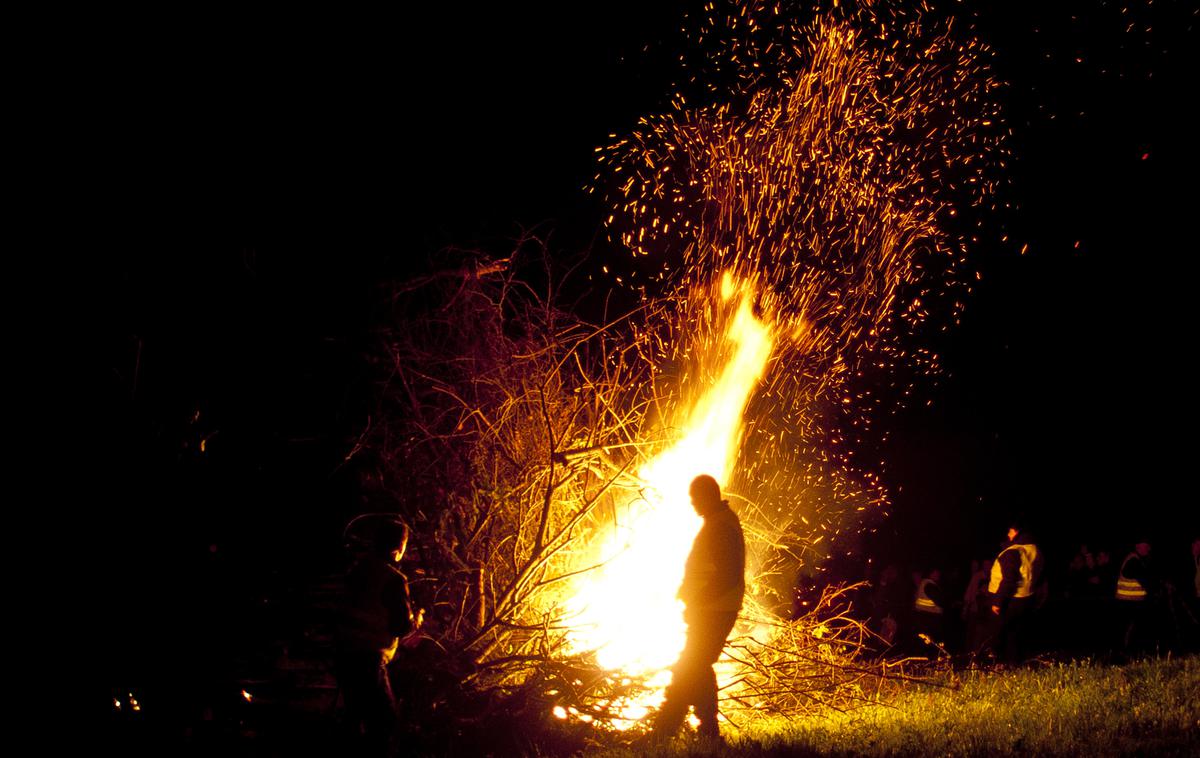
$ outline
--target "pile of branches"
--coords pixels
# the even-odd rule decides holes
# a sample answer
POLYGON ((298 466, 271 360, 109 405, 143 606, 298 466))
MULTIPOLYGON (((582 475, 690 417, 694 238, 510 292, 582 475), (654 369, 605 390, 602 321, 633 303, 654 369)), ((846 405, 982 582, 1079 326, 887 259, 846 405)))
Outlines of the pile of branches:
MULTIPOLYGON (((537 240, 524 240, 510 258, 496 261, 466 253, 436 274, 395 287, 392 292, 390 326, 383 332, 384 360, 378 407, 366 445, 374 457, 368 488, 384 500, 379 509, 395 511, 413 527, 408 568, 414 603, 427 609, 425 631, 438 667, 452 673, 459 693, 468 693, 475 704, 466 711, 487 712, 503 701, 506 708, 540 690, 584 703, 606 688, 607 677, 564 652, 564 605, 571 580, 589 568, 580 553, 586 537, 613 514, 615 489, 628 490, 653 385, 641 349, 645 341, 630 337, 628 323, 596 327, 558 309, 552 284, 537 292, 529 281, 555 282, 558 275, 529 263, 547 261, 537 240)), ((551 703, 530 703, 548 715, 551 703)))
POLYGON ((780 618, 751 603, 743 610, 741 627, 746 633, 732 637, 725 652, 734 675, 722 692, 721 714, 738 726, 746 726, 759 719, 796 718, 824 715, 830 711, 845 712, 861 706, 884 703, 897 687, 908 683, 933 684, 941 678, 936 666, 931 667, 925 658, 889 658, 879 655, 887 645, 854 611, 852 597, 866 587, 865 583, 825 586, 816 600, 802 615, 787 619, 780 618))
MULTIPOLYGON (((422 647, 397 657, 405 671, 398 688, 413 721, 447 732, 490 730, 497 725, 587 729, 619 718, 618 706, 644 683, 598 667, 593 656, 568 652, 566 633, 572 621, 566 605, 574 582, 593 568, 588 539, 615 520, 619 506, 638 496, 637 466, 660 448, 652 445, 659 405, 671 399, 655 376, 656 339, 643 325, 669 321, 666 304, 646 305, 638 314, 593 326, 557 307, 559 274, 551 270, 539 240, 527 239, 504 261, 463 253, 438 273, 393 287, 388 327, 383 330, 378 405, 363 446, 371 455, 366 488, 378 501, 372 508, 396 513, 413 527, 406 563, 414 604, 426 610, 422 647)), ((738 713, 798 714, 819 706, 843 707, 868 699, 868 679, 892 676, 887 670, 853 662, 863 646, 863 628, 839 610, 833 595, 802 620, 783 623, 767 613, 733 646, 740 675, 722 696, 738 713)))

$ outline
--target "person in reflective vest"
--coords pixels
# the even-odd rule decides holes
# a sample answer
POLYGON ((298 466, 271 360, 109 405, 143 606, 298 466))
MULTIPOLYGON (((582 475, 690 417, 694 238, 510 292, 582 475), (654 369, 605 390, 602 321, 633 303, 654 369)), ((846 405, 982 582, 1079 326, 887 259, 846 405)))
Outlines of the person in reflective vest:
POLYGON ((1142 559, 1148 557, 1150 550, 1149 544, 1145 542, 1139 542, 1134 551, 1128 554, 1124 560, 1118 572, 1115 596, 1117 600, 1131 602, 1145 602, 1148 593, 1141 580, 1145 577, 1145 567, 1142 559))
POLYGON ((920 639, 921 634, 928 638, 930 643, 941 643, 944 639, 943 615, 944 611, 944 595, 940 587, 941 575, 937 568, 931 570, 918 584, 913 603, 913 621, 914 631, 917 636, 915 649, 920 650, 926 643, 920 639))
POLYGON ((1029 612, 1034 601, 1034 593, 1041 576, 1043 559, 1031 536, 1018 526, 1011 526, 1006 534, 1008 539, 993 564, 988 586, 988 597, 993 633, 989 635, 990 643, 985 642, 985 647, 990 645, 1000 661, 1009 664, 1019 663, 1023 658, 1029 612))
POLYGON ((681 726, 689 705, 694 707, 701 737, 719 739, 716 679, 713 664, 717 661, 742 606, 745 589, 745 545, 740 521, 721 494, 719 485, 711 476, 703 475, 693 480, 689 492, 694 509, 704 520, 686 562, 683 581, 677 595, 685 605, 684 618, 687 624, 687 635, 685 647, 673 669, 672 679, 654 725, 653 737, 659 740, 671 738, 681 726))
POLYGON ((1126 655, 1135 654, 1150 648, 1158 641, 1154 621, 1153 595, 1158 588, 1158 582, 1151 560, 1151 546, 1148 539, 1141 538, 1122 562, 1118 571, 1115 588, 1115 595, 1119 624, 1119 650, 1126 655))

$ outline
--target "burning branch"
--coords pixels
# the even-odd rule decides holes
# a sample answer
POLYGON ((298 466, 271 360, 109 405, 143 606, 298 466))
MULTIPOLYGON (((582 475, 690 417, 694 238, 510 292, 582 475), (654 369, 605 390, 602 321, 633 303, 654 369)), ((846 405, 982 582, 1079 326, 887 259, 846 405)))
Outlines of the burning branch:
MULTIPOLYGON (((607 537, 625 541, 634 510, 647 508, 649 466, 663 449, 664 391, 655 385, 652 360, 643 352, 650 341, 612 327, 591 328, 537 300, 532 289, 513 282, 511 270, 479 264, 460 267, 460 277, 438 276, 396 298, 397 325, 386 333, 388 377, 375 428, 376 487, 413 526, 414 601, 430 610, 421 665, 459 672, 450 691, 432 696, 447 702, 473 701, 472 719, 525 709, 541 720, 556 711, 578 721, 630 727, 662 686, 661 672, 601 664, 601 651, 582 641, 594 622, 582 589, 626 558, 627 548, 597 550, 607 537)), ((784 623, 763 608, 749 614, 725 664, 723 699, 731 715, 792 714, 868 701, 869 682, 894 676, 880 668, 853 663, 864 647, 865 628, 843 613, 832 613, 837 595, 831 594, 803 620, 784 623)), ((662 303, 642 310, 669 323, 662 303)), ((669 503, 658 508, 688 516, 686 506, 669 503)), ((647 639, 665 632, 656 626, 641 632, 647 639)))
MULTIPOLYGON (((935 371, 937 355, 903 344, 939 309, 956 319, 963 304, 966 243, 945 220, 988 201, 995 184, 988 158, 1005 152, 983 46, 953 38, 949 24, 871 2, 802 25, 780 16, 779 4, 730 4, 728 28, 770 29, 722 48, 700 67, 732 75, 729 92, 705 93, 713 101, 695 107, 683 97, 599 154, 616 180, 609 192, 612 234, 637 254, 673 256, 662 299, 648 297, 634 314, 597 328, 557 308, 551 261, 532 236, 501 262, 462 253, 444 272, 394 289, 394 325, 385 334, 386 376, 371 438, 378 489, 414 527, 415 598, 431 611, 425 631, 461 687, 457 696, 488 704, 525 702, 534 712, 627 726, 639 717, 680 644, 671 584, 695 532, 684 493, 692 476, 708 472, 740 499, 758 591, 722 676, 723 697, 734 713, 791 715, 872 702, 883 683, 908 676, 900 669, 862 663, 868 633, 829 592, 803 618, 784 622, 770 612, 770 594, 788 596, 798 565, 810 566, 887 497, 876 475, 855 465, 847 449, 880 405, 870 383, 900 364, 935 371)), ((703 23, 718 26, 715 2, 703 23)))
POLYGON ((583 537, 594 532, 613 510, 613 488, 626 480, 642 446, 639 408, 647 408, 648 364, 612 327, 591 328, 540 299, 512 273, 521 256, 515 254, 505 267, 471 262, 396 290, 392 302, 398 317, 385 336, 389 370, 383 390, 373 444, 379 464, 373 478, 378 488, 415 527, 411 553, 418 566, 412 594, 432 611, 424 629, 437 645, 468 669, 463 681, 478 694, 518 689, 537 665, 561 667, 563 642, 570 615, 565 606, 573 582, 604 562, 587 559, 583 537))

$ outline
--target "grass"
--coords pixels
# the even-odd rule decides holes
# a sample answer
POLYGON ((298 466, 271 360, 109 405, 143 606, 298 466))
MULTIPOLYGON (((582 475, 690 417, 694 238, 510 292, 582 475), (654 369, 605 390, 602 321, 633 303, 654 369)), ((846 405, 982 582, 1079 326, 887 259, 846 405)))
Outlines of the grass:
MULTIPOLYGON (((1200 755, 1200 658, 1194 657, 1145 660, 1117 667, 1083 662, 1054 664, 1001 672, 975 671, 957 673, 951 687, 910 689, 886 706, 874 706, 821 719, 763 722, 740 732, 729 730, 727 748, 715 751, 683 737, 655 754, 669 756, 714 754, 756 756, 853 755, 879 756, 956 755, 1200 755)), ((627 749, 602 753, 614 757, 635 754, 627 749)))

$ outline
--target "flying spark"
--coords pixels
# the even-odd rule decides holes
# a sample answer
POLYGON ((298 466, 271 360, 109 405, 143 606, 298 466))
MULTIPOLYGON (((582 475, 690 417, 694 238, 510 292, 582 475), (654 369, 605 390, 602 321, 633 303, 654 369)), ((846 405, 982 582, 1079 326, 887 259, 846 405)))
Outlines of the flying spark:
POLYGON ((640 119, 637 128, 600 151, 598 185, 610 202, 609 231, 673 293, 673 319, 655 332, 657 357, 672 394, 660 421, 674 441, 639 471, 647 487, 626 509, 601 555, 605 569, 581 585, 572 605, 580 620, 579 644, 596 648, 604 666, 636 672, 656 671, 671 662, 683 643, 674 596, 686 551, 699 524, 682 498, 691 476, 709 472, 738 497, 757 579, 750 584, 765 606, 773 580, 778 594, 789 594, 797 560, 810 567, 864 525, 864 513, 882 510, 887 497, 876 473, 850 453, 891 396, 911 397, 914 375, 936 375, 939 357, 919 344, 922 329, 957 322, 977 275, 968 260, 973 220, 992 209, 1008 132, 994 94, 1002 85, 987 69, 988 49, 925 7, 836 9, 804 23, 778 3, 708 4, 693 33, 699 60, 683 57, 685 80, 664 113, 640 119))

